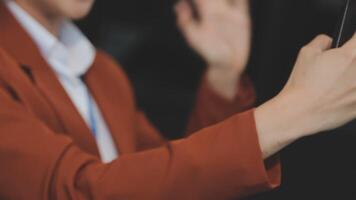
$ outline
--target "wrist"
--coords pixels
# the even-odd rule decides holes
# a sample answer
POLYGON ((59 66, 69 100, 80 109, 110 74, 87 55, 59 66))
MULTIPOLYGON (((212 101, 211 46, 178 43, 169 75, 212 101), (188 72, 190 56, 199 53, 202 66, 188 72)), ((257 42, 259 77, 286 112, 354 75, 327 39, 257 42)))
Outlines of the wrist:
POLYGON ((241 78, 241 74, 242 73, 237 70, 233 69, 228 69, 221 67, 209 67, 207 73, 207 79, 212 89, 218 94, 226 99, 231 100, 233 100, 236 96, 239 91, 238 91, 241 78))
POLYGON ((274 154, 283 148, 297 140, 303 137, 311 134, 317 131, 317 126, 315 122, 314 111, 306 102, 302 102, 301 95, 296 93, 292 94, 285 94, 281 93, 281 94, 259 107, 255 111, 255 117, 257 130, 260 142, 266 158, 274 154))

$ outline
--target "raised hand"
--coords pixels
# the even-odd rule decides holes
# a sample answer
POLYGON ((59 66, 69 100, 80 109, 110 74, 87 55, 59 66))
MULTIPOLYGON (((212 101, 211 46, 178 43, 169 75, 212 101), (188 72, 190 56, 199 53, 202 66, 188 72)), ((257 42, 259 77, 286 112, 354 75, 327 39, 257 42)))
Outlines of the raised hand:
POLYGON ((336 128, 345 124, 356 118, 356 35, 347 43, 343 47, 335 49, 330 49, 332 41, 330 37, 322 35, 318 37, 302 49, 288 83, 279 95, 256 109, 255 115, 257 127, 261 144, 264 148, 264 153, 267 157, 297 139, 314 134, 336 128))
POLYGON ((236 92, 237 82, 245 69, 249 57, 251 41, 251 22, 249 8, 249 0, 193 0, 197 8, 199 19, 194 18, 192 9, 187 0, 182 0, 176 5, 176 10, 178 18, 178 24, 184 34, 187 41, 206 61, 208 65, 208 73, 210 82, 215 89, 227 98, 232 98, 236 92))

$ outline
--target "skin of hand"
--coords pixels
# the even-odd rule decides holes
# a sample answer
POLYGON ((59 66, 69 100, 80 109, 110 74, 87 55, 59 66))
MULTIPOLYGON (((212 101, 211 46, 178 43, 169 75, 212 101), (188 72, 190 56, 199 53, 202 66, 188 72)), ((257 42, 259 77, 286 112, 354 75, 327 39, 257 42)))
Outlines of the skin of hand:
POLYGON ((216 92, 227 99, 231 100, 237 95, 238 85, 241 75, 244 71, 248 61, 251 47, 251 20, 249 8, 249 0, 192 0, 196 6, 199 15, 199 19, 194 18, 192 9, 187 0, 181 0, 176 6, 177 19, 178 25, 182 31, 189 45, 199 53, 205 60, 208 66, 207 75, 209 83, 216 92))
POLYGON ((330 49, 332 41, 328 36, 322 35, 319 36, 301 50, 293 71, 288 82, 280 94, 255 110, 255 117, 258 134, 263 153, 266 158, 274 154, 291 143, 300 138, 336 128, 345 124, 356 118, 356 35, 348 42, 343 47, 335 49, 330 49))

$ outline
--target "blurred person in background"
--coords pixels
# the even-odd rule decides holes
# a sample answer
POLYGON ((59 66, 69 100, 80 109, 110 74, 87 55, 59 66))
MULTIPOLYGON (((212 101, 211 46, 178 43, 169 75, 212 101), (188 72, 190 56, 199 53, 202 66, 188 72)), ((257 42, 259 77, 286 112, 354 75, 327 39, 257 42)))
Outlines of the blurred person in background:
POLYGON ((355 96, 352 91, 356 83, 351 75, 356 73, 354 67, 356 36, 340 49, 330 49, 331 39, 326 36, 319 36, 303 49, 295 66, 295 70, 281 93, 262 106, 234 116, 224 121, 226 117, 250 107, 254 97, 253 89, 247 77, 243 75, 249 53, 251 32, 248 1, 196 0, 200 20, 195 19, 187 1, 182 1, 177 5, 178 23, 191 46, 206 59, 208 67, 188 129, 190 137, 172 142, 165 141, 135 105, 130 84, 125 75, 111 58, 102 52, 96 50, 70 20, 77 20, 87 15, 93 3, 89 0, 3 0, 0 5, 0 45, 2 49, 0 56, 0 100, 2 104, 0 111, 0 172, 0 197, 6 199, 226 199, 245 197, 277 186, 280 181, 279 162, 272 155, 299 138, 338 127, 355 118, 355 96))

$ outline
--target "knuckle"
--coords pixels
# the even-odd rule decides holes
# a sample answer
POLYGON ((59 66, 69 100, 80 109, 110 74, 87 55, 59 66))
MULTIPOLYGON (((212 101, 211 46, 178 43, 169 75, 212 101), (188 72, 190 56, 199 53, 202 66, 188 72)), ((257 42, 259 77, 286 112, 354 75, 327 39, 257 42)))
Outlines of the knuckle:
POLYGON ((320 35, 317 37, 317 39, 328 42, 332 40, 330 37, 324 34, 320 35))

